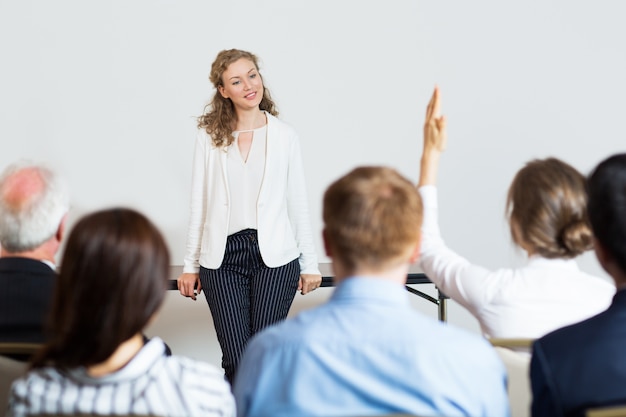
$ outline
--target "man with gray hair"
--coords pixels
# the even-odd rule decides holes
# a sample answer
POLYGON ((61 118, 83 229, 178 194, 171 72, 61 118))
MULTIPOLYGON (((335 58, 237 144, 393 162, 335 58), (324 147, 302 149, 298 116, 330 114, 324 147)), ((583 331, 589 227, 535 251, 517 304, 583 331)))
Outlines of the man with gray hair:
POLYGON ((43 166, 23 163, 18 163, 8 167, 0 177, 0 342, 21 342, 40 343, 44 341, 44 327, 55 283, 55 256, 62 241, 67 213, 69 209, 69 195, 64 183, 52 170, 43 166))

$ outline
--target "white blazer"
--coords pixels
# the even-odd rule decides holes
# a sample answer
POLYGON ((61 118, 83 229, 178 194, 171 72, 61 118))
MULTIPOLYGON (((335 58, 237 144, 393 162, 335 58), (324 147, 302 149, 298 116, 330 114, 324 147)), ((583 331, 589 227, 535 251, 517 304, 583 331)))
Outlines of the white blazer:
MULTIPOLYGON (((312 237, 303 166, 298 136, 291 126, 267 113, 267 136, 265 170, 256 207, 259 247, 264 263, 270 267, 282 266, 294 259, 299 258, 301 274, 319 274, 317 257, 312 237)), ((204 129, 199 129, 196 140, 193 164, 190 215, 186 253, 184 261, 184 272, 197 273, 200 265, 210 269, 220 268, 224 255, 231 209, 227 172, 227 148, 214 146, 211 138, 204 129)))

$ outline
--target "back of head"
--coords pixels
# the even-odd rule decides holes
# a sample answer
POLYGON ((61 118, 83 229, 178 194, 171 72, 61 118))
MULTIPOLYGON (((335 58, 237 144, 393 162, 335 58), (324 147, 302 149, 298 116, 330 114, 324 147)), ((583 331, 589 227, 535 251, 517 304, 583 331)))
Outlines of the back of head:
POLYGON ((50 319, 50 341, 42 354, 35 359, 34 366, 42 366, 49 362, 58 367, 87 366, 100 363, 109 357, 121 343, 143 330, 163 301, 167 287, 169 268, 169 255, 166 244, 160 232, 144 215, 130 209, 117 208, 95 212, 84 217, 72 228, 63 256, 50 319))
POLYGON ((415 185, 391 168, 381 167, 359 167, 331 184, 324 194, 323 207, 324 232, 334 260, 341 262, 347 268, 353 270, 357 268, 384 269, 405 262, 413 249, 419 244, 422 219, 422 203, 415 185))
POLYGON ((588 209, 589 217, 595 237, 615 260, 622 272, 626 273, 626 154, 616 154, 604 160, 593 170, 588 179, 588 192, 589 196, 588 209))
POLYGON ((0 178, 0 243, 4 250, 13 253, 23 252, 33 250, 55 235, 63 218, 69 209, 69 194, 63 181, 51 170, 46 167, 23 163, 9 165, 0 178))
POLYGON ((541 160, 533 160, 517 173, 509 189, 507 201, 507 210, 513 240, 520 246, 530 251, 547 258, 573 258, 592 248, 592 234, 586 212, 587 197, 584 176, 573 167, 555 158, 541 160))

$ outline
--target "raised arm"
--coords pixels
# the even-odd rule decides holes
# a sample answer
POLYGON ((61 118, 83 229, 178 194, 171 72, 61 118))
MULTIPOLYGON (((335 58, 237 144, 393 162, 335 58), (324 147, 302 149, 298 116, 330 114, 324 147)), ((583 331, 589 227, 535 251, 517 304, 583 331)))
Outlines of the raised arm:
POLYGON ((445 149, 447 141, 446 119, 441 114, 441 101, 439 88, 435 87, 433 94, 427 107, 426 116, 424 126, 424 140, 419 181, 418 186, 431 185, 436 185, 436 180, 440 155, 445 149))
POLYGON ((446 119, 441 113, 440 89, 435 88, 427 108, 424 126, 424 140, 419 179, 418 185, 424 208, 422 231, 422 240, 420 252, 420 265, 430 280, 449 297, 465 307, 480 321, 484 331, 488 330, 488 326, 484 325, 480 316, 480 312, 488 301, 490 271, 480 266, 472 265, 469 261, 447 247, 440 233, 438 218, 438 207, 436 183, 440 156, 445 149, 447 140, 446 119))

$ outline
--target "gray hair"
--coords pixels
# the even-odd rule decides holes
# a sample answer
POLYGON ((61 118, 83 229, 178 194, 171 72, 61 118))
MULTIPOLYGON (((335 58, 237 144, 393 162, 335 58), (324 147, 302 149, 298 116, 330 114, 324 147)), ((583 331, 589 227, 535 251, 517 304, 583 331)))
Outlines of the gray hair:
POLYGON ((44 166, 21 162, 9 166, 0 177, 0 243, 6 251, 15 253, 32 250, 39 246, 55 235, 63 218, 69 210, 69 193, 66 185, 55 172, 44 166), (24 170, 32 170, 38 175, 43 187, 20 205, 7 201, 7 181, 24 170))

